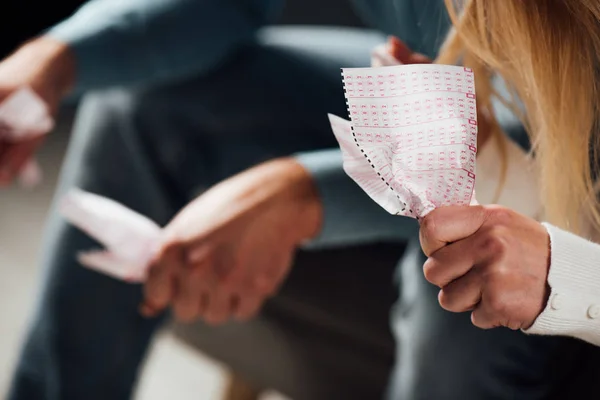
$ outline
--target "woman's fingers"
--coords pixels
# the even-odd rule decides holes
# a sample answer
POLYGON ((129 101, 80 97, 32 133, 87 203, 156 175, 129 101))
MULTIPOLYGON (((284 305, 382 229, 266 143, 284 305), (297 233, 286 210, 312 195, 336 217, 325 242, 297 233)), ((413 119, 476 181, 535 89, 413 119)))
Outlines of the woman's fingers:
POLYGON ((479 230, 485 221, 488 215, 484 206, 447 206, 435 209, 422 220, 420 228, 420 240, 423 251, 428 257, 445 246, 451 243, 456 242, 469 237, 479 230))
POLYGON ((468 273, 473 267, 482 257, 479 238, 476 236, 470 236, 465 239, 449 244, 438 250, 429 257, 423 265, 424 275, 429 282, 441 288, 445 287, 455 280, 468 273))
POLYGON ((482 302, 479 306, 474 309, 471 315, 471 320, 473 324, 479 328, 484 329, 492 329, 497 327, 502 326, 499 322, 495 312, 491 310, 486 302, 482 302))
POLYGON ((445 310, 458 313, 473 310, 481 300, 482 286, 482 279, 477 268, 470 270, 467 274, 450 283, 442 288, 439 293, 438 298, 440 304, 445 310))

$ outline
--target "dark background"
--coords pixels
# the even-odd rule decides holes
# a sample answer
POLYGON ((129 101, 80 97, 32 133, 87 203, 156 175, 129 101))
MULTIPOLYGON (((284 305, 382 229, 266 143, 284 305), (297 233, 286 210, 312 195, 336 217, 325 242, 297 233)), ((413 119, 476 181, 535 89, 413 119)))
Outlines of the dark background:
MULTIPOLYGON (((2 13, 3 21, 0 27, 0 59, 14 50, 20 43, 38 34, 46 28, 51 26, 72 13, 78 7, 86 1, 82 0, 60 0, 56 1, 40 0, 9 0, 12 4, 2 13)), ((323 25, 330 24, 354 26, 361 24, 349 5, 349 0, 287 0, 283 17, 280 22, 286 24, 319 24, 323 25)))
POLYGON ((56 1, 38 0, 9 0, 10 6, 6 10, 2 11, 3 20, 0 27, 0 56, 3 57, 13 50, 16 46, 29 38, 38 34, 44 29, 54 24, 70 14, 80 5, 85 2, 82 0, 60 0, 56 1))

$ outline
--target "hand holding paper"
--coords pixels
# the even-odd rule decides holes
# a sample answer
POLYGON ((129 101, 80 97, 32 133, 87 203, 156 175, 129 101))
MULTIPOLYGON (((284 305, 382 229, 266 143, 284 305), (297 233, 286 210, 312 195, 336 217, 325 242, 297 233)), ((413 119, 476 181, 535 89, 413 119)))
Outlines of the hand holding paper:
POLYGON ((452 66, 422 64, 377 68, 343 69, 342 73, 351 122, 330 115, 333 130, 344 155, 344 169, 375 201, 392 214, 421 218, 437 207, 449 205, 470 205, 473 199, 477 145, 477 115, 473 72, 467 68, 452 66))
POLYGON ((0 103, 0 168, 7 170, 8 175, 14 173, 12 169, 18 168, 18 173, 22 184, 28 187, 36 185, 41 180, 41 172, 36 162, 32 159, 27 159, 38 143, 38 139, 52 130, 54 123, 44 102, 30 88, 23 88, 11 95, 0 103))
POLYGON ((61 212, 71 222, 105 247, 104 251, 85 250, 77 256, 83 265, 116 278, 144 284, 145 301, 140 311, 147 316, 155 315, 171 305, 177 318, 185 322, 201 317, 207 322, 220 323, 232 318, 247 319, 259 311, 264 301, 277 290, 289 271, 294 253, 300 244, 317 233, 320 222, 320 202, 311 178, 300 164, 292 159, 281 159, 259 165, 220 183, 188 204, 162 229, 147 218, 109 199, 77 190, 70 192, 61 204, 61 212))

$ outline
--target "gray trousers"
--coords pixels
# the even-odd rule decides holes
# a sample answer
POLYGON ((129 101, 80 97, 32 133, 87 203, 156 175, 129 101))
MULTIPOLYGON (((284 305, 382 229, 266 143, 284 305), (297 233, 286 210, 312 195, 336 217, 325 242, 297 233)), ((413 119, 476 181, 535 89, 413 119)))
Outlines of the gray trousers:
MULTIPOLYGON (((209 76, 172 83, 149 89, 119 89, 90 94, 81 105, 58 193, 75 186, 111 197, 163 224, 196 195, 217 182, 262 161, 299 152, 336 147, 325 113, 346 114, 339 70, 340 66, 367 65, 370 47, 383 39, 370 34, 361 41, 349 43, 342 34, 296 35, 293 43, 259 43, 242 51, 227 65, 209 76)), ((43 287, 8 398, 12 400, 128 400, 150 340, 162 320, 146 320, 138 315, 137 307, 141 299, 141 287, 125 284, 80 267, 73 258, 78 251, 94 247, 94 242, 78 231, 68 226, 53 211, 45 238, 43 287)), ((574 362, 585 347, 569 339, 533 337, 507 330, 481 331, 470 325, 469 316, 445 313, 436 303, 437 291, 425 282, 421 274, 422 257, 415 246, 399 266, 398 279, 401 295, 390 320, 398 343, 397 365, 391 376, 389 399, 545 399, 572 374, 574 362)))

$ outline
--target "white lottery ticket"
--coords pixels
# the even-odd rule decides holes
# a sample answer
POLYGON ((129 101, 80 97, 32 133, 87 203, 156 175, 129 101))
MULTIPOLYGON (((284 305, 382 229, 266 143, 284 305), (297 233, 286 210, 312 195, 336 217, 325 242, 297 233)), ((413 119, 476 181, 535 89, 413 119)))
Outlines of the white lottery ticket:
POLYGON ((392 214, 421 218, 437 207, 448 205, 470 205, 474 199, 474 191, 477 145, 477 115, 474 77, 471 69, 457 66, 418 64, 376 68, 355 68, 342 70, 350 121, 330 115, 333 130, 344 156, 344 170, 371 198, 392 214))

